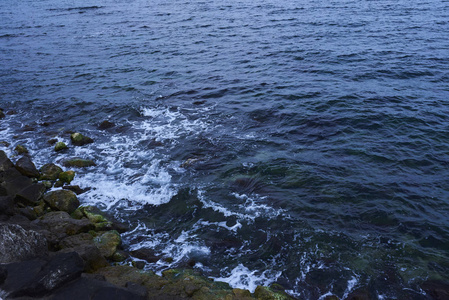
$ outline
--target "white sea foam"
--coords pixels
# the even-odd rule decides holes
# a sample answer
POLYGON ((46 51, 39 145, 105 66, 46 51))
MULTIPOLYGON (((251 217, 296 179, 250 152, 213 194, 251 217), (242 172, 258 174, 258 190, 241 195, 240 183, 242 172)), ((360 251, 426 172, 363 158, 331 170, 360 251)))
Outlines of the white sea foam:
POLYGON ((227 276, 222 277, 214 278, 215 280, 229 283, 232 287, 236 288, 247 289, 253 293, 258 285, 269 285, 277 280, 282 273, 283 272, 272 273, 274 272, 266 271, 260 273, 260 271, 252 271, 250 270, 242 264, 240 264, 232 270, 227 276))

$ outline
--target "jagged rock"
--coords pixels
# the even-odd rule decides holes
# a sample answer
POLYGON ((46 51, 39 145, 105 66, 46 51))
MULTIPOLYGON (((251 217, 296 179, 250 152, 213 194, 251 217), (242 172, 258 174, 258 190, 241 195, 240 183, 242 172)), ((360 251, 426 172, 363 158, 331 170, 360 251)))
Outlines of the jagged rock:
POLYGON ((59 180, 63 182, 64 183, 70 184, 70 182, 74 179, 75 175, 75 172, 71 170, 67 171, 66 171, 59 174, 59 180))
POLYGON ((41 234, 32 230, 26 230, 22 227, 15 224, 0 224, 0 263, 10 263, 22 260, 25 260, 44 255, 48 253, 47 243, 45 237, 41 234))
POLYGON ((3 172, 7 170, 8 169, 12 168, 14 166, 12 162, 9 159, 4 151, 0 150, 0 172, 3 172))
POLYGON ((89 231, 94 229, 95 227, 89 220, 85 219, 78 220, 71 218, 67 212, 63 211, 59 211, 57 212, 52 212, 48 213, 41 217, 40 222, 43 226, 53 233, 61 237, 68 235, 73 235, 89 231))
POLYGON ((9 215, 13 215, 15 211, 14 210, 14 201, 12 197, 8 196, 0 196, 0 214, 9 215))
POLYGON ((19 154, 28 154, 29 152, 27 148, 25 146, 21 145, 17 145, 15 148, 15 151, 19 154))
POLYGON ((116 252, 117 248, 121 243, 121 239, 120 235, 117 231, 113 230, 112 231, 108 231, 101 234, 94 239, 94 242, 104 257, 108 258, 112 257, 115 252, 116 252))
POLYGON ((2 187, 2 193, 13 197, 19 192, 23 190, 32 184, 32 180, 27 177, 22 175, 17 169, 13 167, 6 170, 0 173, 0 187, 2 187))
POLYGON ((82 146, 91 143, 93 143, 93 139, 92 139, 89 137, 85 136, 80 133, 74 133, 72 134, 71 135, 71 140, 73 145, 78 146, 82 146))
POLYGON ((79 201, 76 196, 76 194, 71 191, 67 190, 55 190, 57 191, 52 191, 44 195, 44 201, 48 203, 49 206, 53 209, 63 211, 70 213, 74 212, 79 205, 79 201))
POLYGON ((63 142, 57 142, 55 145, 54 150, 57 152, 67 149, 68 149, 67 145, 63 142))
POLYGON ((77 252, 81 256, 85 263, 85 272, 94 272, 101 268, 109 265, 106 259, 102 255, 99 249, 95 245, 93 240, 93 236, 87 233, 81 233, 76 235, 65 237, 58 245, 63 249, 62 252, 73 251, 77 252))
POLYGON ((38 178, 40 174, 36 167, 32 161, 28 156, 22 156, 16 163, 16 168, 22 175, 33 178, 38 178))
POLYGON ((51 261, 39 260, 26 261, 14 264, 6 265, 8 275, 2 288, 8 292, 10 298, 28 296, 37 297, 42 296, 54 290, 75 279, 80 277, 84 267, 83 261, 75 251, 70 253, 58 253, 49 260, 51 261))
POLYGON ((101 130, 103 130, 111 128, 115 126, 115 124, 109 121, 106 120, 104 121, 100 124, 98 128, 101 130))
POLYGON ((58 179, 59 175, 63 170, 58 166, 52 163, 51 163, 43 165, 40 169, 41 175, 39 179, 42 180, 49 180, 54 181, 58 179))
POLYGON ((76 167, 83 168, 87 167, 96 166, 96 163, 91 160, 87 159, 76 158, 72 158, 63 162, 63 165, 66 167, 76 167))
POLYGON ((16 194, 15 199, 16 202, 21 203, 25 205, 29 205, 36 206, 39 201, 44 192, 45 192, 46 188, 42 183, 35 183, 25 188, 16 194))

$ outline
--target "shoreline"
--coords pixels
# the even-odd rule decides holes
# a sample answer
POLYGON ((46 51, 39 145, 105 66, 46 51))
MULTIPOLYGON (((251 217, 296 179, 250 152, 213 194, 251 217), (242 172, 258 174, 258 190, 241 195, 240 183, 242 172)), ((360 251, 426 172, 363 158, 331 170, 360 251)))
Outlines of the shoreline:
MULTIPOLYGON (((26 146, 16 145, 13 151, 17 152, 17 160, 14 164, 4 151, 0 151, 0 299, 186 299, 295 299, 284 292, 281 286, 274 284, 270 287, 258 286, 253 294, 247 290, 233 288, 227 283, 215 281, 192 269, 169 269, 162 272, 162 277, 153 272, 142 270, 145 264, 141 259, 135 259, 121 247, 121 234, 130 230, 94 206, 82 206, 76 196, 85 190, 70 184, 76 174, 76 169, 95 165, 94 162, 81 159, 66 160, 61 166, 51 163, 36 167, 28 153, 26 146)), ((78 133, 71 134, 72 147, 81 147, 94 141, 78 133)), ((55 151, 62 151, 68 146, 62 143, 54 143, 55 151)))

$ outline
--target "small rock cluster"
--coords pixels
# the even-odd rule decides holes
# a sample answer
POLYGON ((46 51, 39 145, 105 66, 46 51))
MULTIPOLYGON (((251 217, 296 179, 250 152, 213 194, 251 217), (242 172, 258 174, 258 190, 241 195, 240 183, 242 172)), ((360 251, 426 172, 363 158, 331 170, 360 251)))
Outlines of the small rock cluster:
MULTIPOLYGON (((122 249, 120 233, 125 232, 129 228, 107 217, 97 207, 81 206, 76 193, 84 192, 80 187, 68 185, 75 176, 75 171, 63 171, 61 167, 51 163, 44 165, 38 170, 26 152, 14 164, 7 156, 5 152, 0 151, 0 299, 94 299, 98 300, 133 299, 292 299, 282 291, 260 286, 253 295, 248 290, 232 289, 228 284, 211 280, 192 270, 166 270, 161 277, 150 271, 143 271, 136 260, 130 267, 131 256, 122 249), (63 189, 54 188, 62 185, 63 189)), ((64 165, 84 168, 84 163, 69 163, 64 165)))

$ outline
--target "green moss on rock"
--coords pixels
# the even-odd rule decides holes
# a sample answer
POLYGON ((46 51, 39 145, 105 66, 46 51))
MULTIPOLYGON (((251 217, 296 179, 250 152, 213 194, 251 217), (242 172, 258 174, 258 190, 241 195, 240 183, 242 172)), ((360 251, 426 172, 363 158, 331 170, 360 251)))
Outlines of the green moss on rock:
POLYGON ((78 146, 82 146, 91 143, 93 143, 93 139, 89 137, 85 136, 80 133, 75 133, 71 134, 71 141, 73 145, 78 146))
POLYGON ((63 142, 57 142, 54 148, 55 151, 58 152, 64 150, 68 148, 66 144, 63 142))
POLYGON ((96 166, 96 163, 91 160, 79 158, 73 158, 63 162, 63 165, 66 167, 74 167, 83 168, 87 167, 96 166))
POLYGON ((70 214, 74 212, 79 205, 79 201, 76 196, 76 194, 71 191, 67 190, 57 190, 48 193, 44 195, 44 200, 51 208, 55 210, 64 211, 70 214))
POLYGON ((71 170, 68 171, 62 172, 61 172, 58 177, 61 182, 65 183, 70 184, 72 180, 73 180, 75 176, 75 172, 71 170))
POLYGON ((18 145, 15 147, 15 151, 19 154, 25 154, 29 153, 28 149, 24 146, 22 145, 18 145))
POLYGON ((95 245, 97 246, 103 256, 107 258, 111 258, 117 250, 117 249, 121 244, 121 239, 120 234, 116 231, 115 230, 111 230, 103 233, 97 236, 94 240, 95 245))
POLYGON ((63 170, 58 166, 52 163, 50 163, 42 166, 40 169, 41 177, 40 175, 39 180, 47 180, 54 181, 58 179, 59 175, 63 170))

